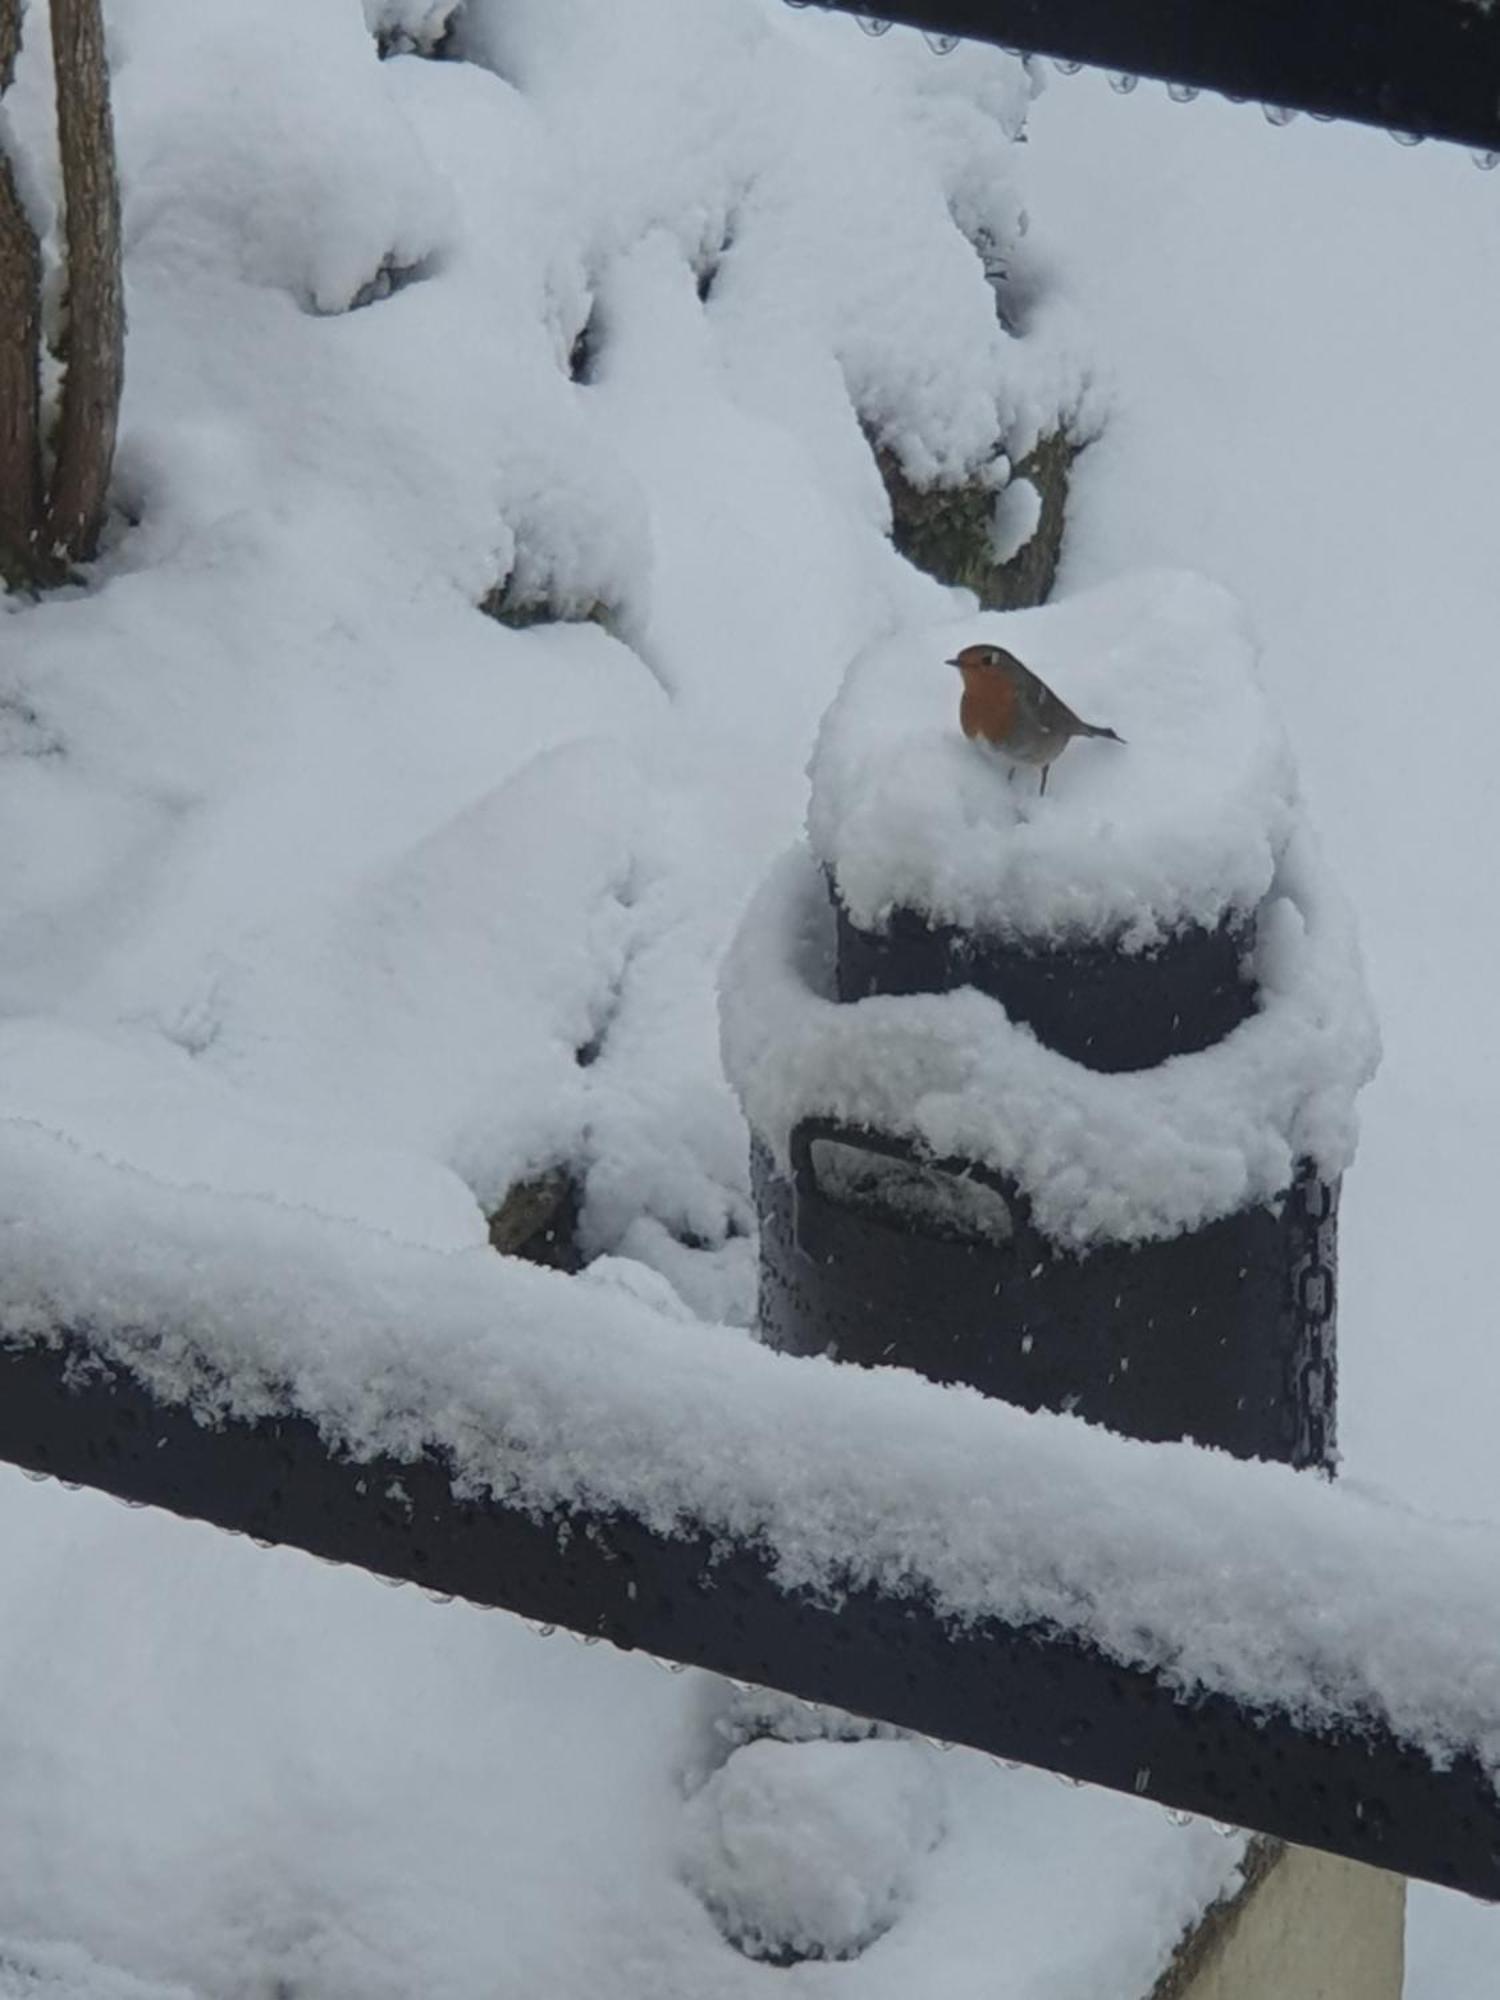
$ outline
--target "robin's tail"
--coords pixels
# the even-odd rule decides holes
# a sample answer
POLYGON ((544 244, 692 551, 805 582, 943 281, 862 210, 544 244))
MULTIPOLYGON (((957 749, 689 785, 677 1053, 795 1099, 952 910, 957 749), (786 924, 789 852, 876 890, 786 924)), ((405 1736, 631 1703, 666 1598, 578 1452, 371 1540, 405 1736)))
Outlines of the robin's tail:
POLYGON ((1081 722, 1079 732, 1087 737, 1107 739, 1124 745, 1125 740, 1112 729, 1107 727, 1081 722))

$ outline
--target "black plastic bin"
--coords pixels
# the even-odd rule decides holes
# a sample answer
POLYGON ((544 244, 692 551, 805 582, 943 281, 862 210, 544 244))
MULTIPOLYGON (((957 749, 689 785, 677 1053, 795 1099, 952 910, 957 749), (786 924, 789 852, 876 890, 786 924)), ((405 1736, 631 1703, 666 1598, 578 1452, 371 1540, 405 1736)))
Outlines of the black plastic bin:
MULTIPOLYGON (((1046 1238, 1018 1185, 972 1161, 926 1158, 904 1137, 807 1118, 793 1129, 785 1175, 759 1138, 752 1143, 752 1179, 761 1222, 760 1331, 773 1346, 870 1365, 899 1365, 1030 1408, 1071 1412, 1144 1440, 1189 1439, 1234 1453, 1332 1471, 1335 1461, 1335 1287, 1337 1188, 1305 1163, 1283 1195, 1158 1242, 1095 1242, 1084 1253, 1046 1238)), ((974 934, 898 907, 878 930, 856 926, 824 873, 836 920, 835 997, 840 1001, 977 987, 1061 1056, 1097 1071, 1139 1070, 1214 1046, 1256 1010, 1254 911, 1175 931, 1150 951, 1127 950, 1123 938, 1055 943, 1002 932, 974 934)))
POLYGON ((1067 1411, 1142 1439, 1190 1439, 1237 1454, 1332 1470, 1334 1458, 1336 1188, 1306 1169, 1279 1204, 1258 1205, 1163 1242, 1100 1245, 1082 1256, 1056 1247, 1034 1228, 1024 1196, 1002 1178, 970 1163, 927 1160, 902 1140, 811 1119, 793 1131, 791 1176, 780 1175, 762 1143, 752 1147, 752 1178, 761 1221, 760 1325, 768 1342, 791 1353, 826 1353, 857 1364, 906 1366, 940 1382, 961 1382, 1025 1408, 1067 1411))

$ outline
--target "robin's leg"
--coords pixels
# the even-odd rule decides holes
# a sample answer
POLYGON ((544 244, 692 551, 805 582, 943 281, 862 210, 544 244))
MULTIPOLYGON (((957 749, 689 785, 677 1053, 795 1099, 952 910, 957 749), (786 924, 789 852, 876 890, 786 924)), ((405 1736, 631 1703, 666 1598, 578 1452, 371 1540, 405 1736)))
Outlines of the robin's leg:
POLYGON ((1046 791, 1048 777, 1050 770, 1050 763, 1043 765, 1041 773, 1039 796, 1044 796, 1046 791))

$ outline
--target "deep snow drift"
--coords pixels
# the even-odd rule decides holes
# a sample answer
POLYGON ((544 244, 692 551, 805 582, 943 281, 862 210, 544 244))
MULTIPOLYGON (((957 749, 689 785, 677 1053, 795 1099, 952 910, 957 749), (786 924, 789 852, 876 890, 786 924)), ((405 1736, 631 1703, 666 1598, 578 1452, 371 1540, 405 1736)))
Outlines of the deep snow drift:
MULTIPOLYGON (((0 830, 14 859, 0 898, 3 1107, 141 1172, 303 1207, 438 1247, 483 1241, 483 1218, 516 1179, 565 1164, 582 1186, 585 1245, 657 1264, 705 1312, 749 1311, 742 1132, 718 1074, 710 998, 716 954, 759 866, 802 812, 800 762, 849 652, 952 597, 894 556, 872 438, 914 477, 1006 477, 1010 460, 1087 396, 1066 313, 1042 284, 1025 341, 1000 325, 982 257, 1025 262, 1014 146, 1034 85, 1019 62, 977 49, 938 62, 917 36, 868 39, 765 1, 470 5, 456 61, 380 60, 355 6, 119 0, 111 8, 132 327, 119 471, 124 521, 92 590, 6 617, 0 830)), ((50 159, 40 21, 11 98, 37 178, 50 159)), ((376 7, 371 25, 430 44, 447 9, 376 7)))

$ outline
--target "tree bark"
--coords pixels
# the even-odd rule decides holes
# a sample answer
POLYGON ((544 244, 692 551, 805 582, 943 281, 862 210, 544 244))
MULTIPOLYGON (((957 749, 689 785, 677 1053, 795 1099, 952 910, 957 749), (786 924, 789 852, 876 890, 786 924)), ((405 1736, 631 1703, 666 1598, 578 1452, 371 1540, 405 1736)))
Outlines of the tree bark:
POLYGON ((0 0, 0 96, 8 89, 13 79, 15 66, 20 50, 22 35, 22 0, 0 0))
MULTIPOLYGON (((0 580, 14 588, 34 580, 42 518, 39 379, 41 262, 37 236, 22 201, 0 124, 0 580)), ((0 96, 11 83, 21 40, 21 0, 0 0, 0 96)))
POLYGON ((64 350, 65 373, 46 532, 49 554, 63 560, 87 560, 97 551, 112 465, 123 376, 124 314, 120 236, 120 207, 100 0, 52 0, 51 12, 68 265, 68 311, 64 350))

